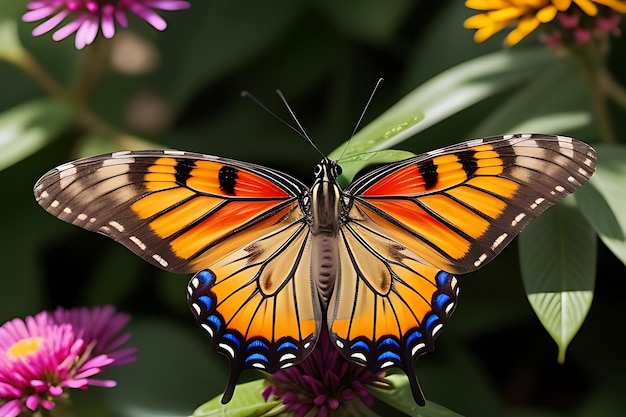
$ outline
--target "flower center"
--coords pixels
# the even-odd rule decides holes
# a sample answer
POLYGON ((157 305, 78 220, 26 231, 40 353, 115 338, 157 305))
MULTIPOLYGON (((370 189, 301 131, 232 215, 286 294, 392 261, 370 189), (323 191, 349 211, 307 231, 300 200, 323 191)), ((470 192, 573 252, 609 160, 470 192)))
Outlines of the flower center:
POLYGON ((7 356, 11 361, 15 361, 19 359, 27 357, 35 353, 39 350, 43 343, 44 339, 41 337, 31 337, 22 339, 14 343, 7 351, 7 356))

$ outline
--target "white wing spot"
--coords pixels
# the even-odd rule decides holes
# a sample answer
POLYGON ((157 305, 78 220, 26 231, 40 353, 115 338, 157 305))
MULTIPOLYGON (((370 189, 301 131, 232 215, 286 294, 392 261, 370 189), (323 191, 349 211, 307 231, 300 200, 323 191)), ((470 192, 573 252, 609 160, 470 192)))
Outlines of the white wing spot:
POLYGON ((519 136, 520 138, 525 140, 530 139, 534 136, 531 134, 526 133, 524 134, 520 134, 519 136))
POLYGON ((565 191, 565 188, 559 185, 555 186, 555 188, 556 191, 561 193, 565 191))
POLYGON ((80 213, 77 217, 78 220, 83 221, 87 219, 87 215, 83 213, 80 213))
POLYGON ((196 315, 199 315, 201 313, 201 309, 199 305, 196 303, 192 303, 191 305, 194 310, 196 313, 196 315))
POLYGON ((109 233, 111 229, 107 226, 102 226, 98 229, 100 230, 108 233, 108 231, 109 233))
POLYGON ((291 363, 287 363, 281 366, 280 369, 283 369, 288 368, 294 365, 294 363, 290 362, 291 363))
POLYGON ((72 211, 69 207, 65 207, 63 210, 63 212, 67 214, 71 214, 72 212, 72 211))
POLYGON ((593 162, 592 159, 587 158, 583 163, 587 166, 591 166, 593 162))
POLYGON ((54 200, 50 205, 50 207, 55 208, 59 206, 60 204, 58 200, 54 200))
POLYGON ((161 266, 166 267, 168 266, 168 262, 161 256, 158 254, 154 254, 153 253, 152 258, 158 262, 161 266))
POLYGON ((129 239, 142 250, 146 250, 146 246, 138 237, 134 236, 130 236, 129 239))
POLYGON ((456 278, 456 277, 453 276, 450 283, 451 283, 451 288, 456 288, 458 282, 456 278))
POLYGON ((234 357, 234 350, 228 345, 224 343, 219 343, 219 345, 218 346, 222 348, 230 354, 233 359, 234 357))
POLYGON ((260 369, 266 369, 266 367, 262 364, 258 362, 256 362, 251 365, 254 367, 260 369))
POLYGON ((541 198, 537 198, 530 206, 531 209, 535 209, 536 208, 545 201, 545 199, 540 197, 541 198))
POLYGON ((511 226, 515 227, 518 223, 526 217, 526 214, 522 212, 517 215, 511 223, 511 226))
POLYGON ((132 152, 130 151, 119 151, 111 154, 112 159, 113 158, 117 158, 124 157, 130 154, 132 152))
POLYGON ((487 257, 488 256, 484 253, 474 262, 474 266, 477 267, 481 265, 487 257))
POLYGON ((502 138, 506 140, 509 140, 514 138, 515 137, 514 134, 504 134, 506 135, 502 135, 502 138))
POLYGON ((337 347, 338 345, 340 349, 341 347, 342 349, 344 348, 344 344, 340 341, 338 340, 336 341, 337 347))
POLYGON ((425 343, 419 343, 412 349, 411 356, 415 356, 415 355, 418 351, 426 347, 425 343))
POLYGON ((163 153, 165 155, 182 156, 186 154, 187 153, 183 151, 173 150, 164 150, 163 153))
POLYGON ((569 182, 575 183, 577 182, 576 180, 573 176, 569 176, 568 179, 569 182))
POLYGON ((44 190, 40 195, 40 198, 44 199, 49 197, 49 193, 48 192, 44 190))
POLYGON ((464 144, 468 147, 472 147, 480 145, 484 142, 483 139, 476 139, 468 141, 464 144))
POLYGON ((455 303, 452 303, 448 304, 448 305, 445 310, 446 314, 448 314, 449 315, 455 305, 455 303))
POLYGON ((202 323, 201 326, 212 338, 214 336, 213 329, 208 325, 204 323, 202 323))
POLYGON ((296 356, 292 353, 287 353, 280 357, 279 362, 283 362, 285 361, 292 360, 296 359, 296 356))
POLYGON ((193 287, 194 288, 198 288, 199 284, 199 279, 196 277, 192 278, 192 279, 190 283, 193 287))
POLYGON ((434 336, 443 328, 443 324, 439 323, 434 328, 431 333, 432 336, 434 336))
POLYGON ((492 250, 495 250, 508 236, 508 234, 507 233, 503 233, 494 241, 491 247, 492 250))
POLYGON ((111 226, 116 229, 116 230, 120 232, 124 232, 125 229, 123 225, 116 221, 110 221, 109 224, 111 226))
POLYGON ((90 218, 89 221, 90 223, 94 223, 96 220, 96 218, 94 217, 90 218))
POLYGON ((359 352, 354 352, 356 353, 351 354, 351 357, 355 359, 359 360, 363 362, 365 362, 367 361, 365 356, 363 353, 359 352))
POLYGON ((582 175, 586 177, 589 177, 589 173, 585 170, 582 168, 578 168, 578 172, 582 175))

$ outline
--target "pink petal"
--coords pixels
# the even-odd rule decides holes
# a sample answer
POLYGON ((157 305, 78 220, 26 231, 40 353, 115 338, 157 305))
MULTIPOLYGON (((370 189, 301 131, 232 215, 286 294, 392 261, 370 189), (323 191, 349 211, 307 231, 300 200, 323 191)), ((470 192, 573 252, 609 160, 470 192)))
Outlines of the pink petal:
POLYGON ((65 10, 42 23, 33 29, 32 34, 34 36, 39 36, 55 28, 58 24, 62 22, 69 13, 69 11, 65 10))

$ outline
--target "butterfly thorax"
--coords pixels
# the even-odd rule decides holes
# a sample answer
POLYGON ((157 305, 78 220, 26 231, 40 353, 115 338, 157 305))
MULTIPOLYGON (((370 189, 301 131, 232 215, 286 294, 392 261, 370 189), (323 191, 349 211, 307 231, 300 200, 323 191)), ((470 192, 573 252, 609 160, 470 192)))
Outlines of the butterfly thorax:
POLYGON ((341 190, 336 180, 337 176, 342 172, 339 165, 333 161, 324 158, 315 168, 315 181, 310 191, 311 200, 310 213, 310 230, 312 237, 312 259, 311 274, 317 285, 320 298, 324 306, 326 306, 332 294, 337 276, 339 261, 339 254, 337 240, 337 235, 340 224, 340 210, 341 190))

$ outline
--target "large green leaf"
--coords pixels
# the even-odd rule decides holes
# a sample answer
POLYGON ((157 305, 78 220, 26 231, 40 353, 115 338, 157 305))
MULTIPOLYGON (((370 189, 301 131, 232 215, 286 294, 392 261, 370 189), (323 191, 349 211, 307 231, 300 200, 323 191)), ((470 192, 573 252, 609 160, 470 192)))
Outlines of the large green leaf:
POLYGON ((393 389, 370 388, 370 392, 379 399, 390 405, 400 411, 409 416, 418 417, 458 417, 460 415, 450 410, 431 401, 427 401, 424 407, 418 406, 413 398, 407 376, 402 374, 393 374, 385 377, 392 385, 393 389))
POLYGON ((72 120, 74 112, 70 106, 53 99, 41 99, 28 102, 5 112, 0 115, 0 170, 5 168, 29 156, 51 142, 68 124, 72 120))
POLYGON ((265 415, 273 409, 281 406, 280 402, 271 400, 266 402, 261 395, 264 385, 264 380, 257 380, 238 385, 230 402, 226 404, 221 404, 221 394, 197 408, 193 413, 191 417, 208 417, 212 416, 237 417, 248 417, 261 416, 265 415))
POLYGON ((564 360, 566 349, 585 319, 592 301, 595 284, 596 248, 597 241, 593 229, 572 203, 569 196, 566 201, 549 209, 527 227, 520 237, 519 245, 520 253, 521 271, 529 301, 543 325, 558 345, 559 351, 558 358, 560 363, 564 360))
POLYGON ((537 72, 537 67, 546 61, 546 55, 537 50, 533 49, 514 52, 510 51, 502 51, 477 58, 459 65, 438 75, 414 90, 377 118, 354 135, 347 145, 343 144, 330 154, 330 158, 336 159, 343 153, 346 157, 389 148, 464 109, 484 99, 525 80, 537 72))
POLYGON ((626 264, 626 146, 605 145, 601 144, 596 146, 598 160, 595 173, 588 184, 576 193, 576 200, 580 208, 605 244, 622 262, 626 264))

